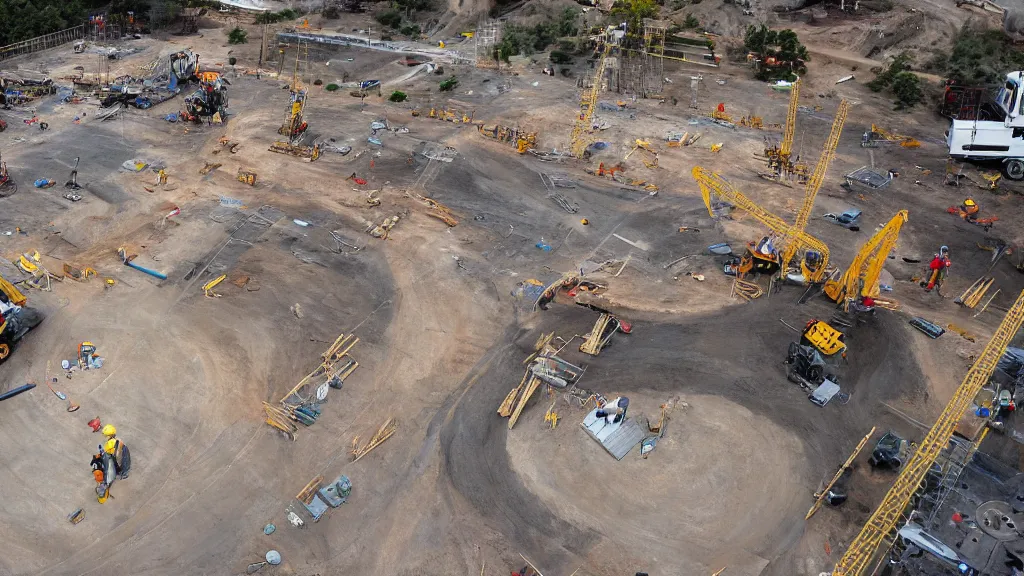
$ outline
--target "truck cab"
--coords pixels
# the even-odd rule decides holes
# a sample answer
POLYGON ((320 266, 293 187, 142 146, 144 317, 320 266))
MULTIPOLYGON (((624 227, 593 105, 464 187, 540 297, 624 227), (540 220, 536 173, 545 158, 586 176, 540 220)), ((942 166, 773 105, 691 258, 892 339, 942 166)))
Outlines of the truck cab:
POLYGON ((989 120, 953 120, 947 136, 950 157, 968 160, 1001 160, 1006 176, 1014 181, 1024 179, 1024 101, 1024 71, 1017 71, 1008 74, 996 95, 993 108, 998 115, 1003 117, 989 120))

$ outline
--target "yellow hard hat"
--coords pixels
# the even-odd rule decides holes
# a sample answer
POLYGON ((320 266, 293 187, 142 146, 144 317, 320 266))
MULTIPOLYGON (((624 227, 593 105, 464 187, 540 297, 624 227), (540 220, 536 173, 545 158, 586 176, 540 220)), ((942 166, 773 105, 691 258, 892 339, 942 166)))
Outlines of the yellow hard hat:
POLYGON ((101 431, 103 435, 108 437, 112 437, 116 436, 117 432, 116 428, 112 424, 108 424, 103 426, 101 431))
POLYGON ((964 205, 967 206, 974 206, 975 204, 974 200, 969 198, 964 201, 964 205))
POLYGON ((109 454, 114 454, 115 450, 117 446, 117 440, 113 439, 109 439, 103 446, 104 451, 109 454))

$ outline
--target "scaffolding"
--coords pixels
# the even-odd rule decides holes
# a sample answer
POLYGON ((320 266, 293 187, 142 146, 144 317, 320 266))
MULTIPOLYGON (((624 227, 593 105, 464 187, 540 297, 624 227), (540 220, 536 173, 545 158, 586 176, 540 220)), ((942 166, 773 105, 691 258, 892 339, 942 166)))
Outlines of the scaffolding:
POLYGON ((494 48, 499 40, 501 27, 499 20, 489 19, 480 21, 474 34, 474 59, 476 67, 494 67, 496 62, 493 54, 494 48))
POLYGON ((41 36, 36 37, 6 46, 0 47, 0 61, 16 56, 27 54, 56 47, 82 39, 85 34, 85 25, 81 25, 41 36))
POLYGON ((645 19, 642 43, 639 48, 622 48, 618 57, 608 63, 612 71, 611 77, 616 93, 631 95, 637 98, 650 98, 660 96, 664 89, 664 60, 668 22, 645 19))

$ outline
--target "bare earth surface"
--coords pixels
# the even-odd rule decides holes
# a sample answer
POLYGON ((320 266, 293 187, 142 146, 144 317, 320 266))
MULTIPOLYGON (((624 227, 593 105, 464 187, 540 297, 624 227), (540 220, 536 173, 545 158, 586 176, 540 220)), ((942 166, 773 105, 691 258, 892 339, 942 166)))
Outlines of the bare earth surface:
MULTIPOLYGON (((8 258, 38 248, 51 270, 66 262, 92 266, 118 284, 66 282, 27 295, 48 316, 0 369, 0 390, 35 381, 37 389, 0 404, 0 491, 6 510, 0 517, 0 575, 236 575, 273 548, 285 557, 275 574, 479 574, 507 574, 528 559, 548 575, 679 574, 814 575, 831 567, 892 481, 893 475, 858 466, 849 503, 803 521, 811 496, 873 425, 919 440, 924 432, 891 408, 927 423, 935 418, 1023 283, 1007 257, 991 271, 1001 291, 991 310, 975 318, 951 299, 989 269, 989 254, 976 247, 992 234, 1016 242, 1023 211, 1015 195, 943 187, 945 125, 925 109, 904 115, 857 82, 833 84, 867 54, 821 41, 822 60, 808 77, 797 127, 796 150, 813 164, 841 97, 854 103, 808 231, 830 244, 833 264, 844 268, 865 240, 901 208, 911 211, 889 270, 904 311, 881 314, 850 332, 850 364, 837 367, 850 402, 819 408, 785 378, 782 360, 794 326, 830 315, 833 305, 820 296, 798 306, 799 287, 742 306, 706 246, 727 240, 737 246, 761 232, 749 217, 719 224, 711 220, 689 175, 694 164, 715 170, 768 209, 791 219, 804 191, 758 179, 763 138, 777 134, 708 124, 703 114, 722 101, 730 113, 783 122, 788 95, 772 92, 736 63, 704 75, 699 111, 688 109, 690 70, 668 63, 667 102, 639 101, 630 114, 602 112, 608 149, 589 162, 619 162, 636 138, 650 139, 663 154, 653 171, 631 156, 626 173, 659 185, 657 196, 584 173, 582 162, 546 163, 480 136, 474 127, 427 119, 430 106, 455 106, 480 121, 520 125, 539 132, 538 149, 565 148, 576 108, 574 79, 542 76, 537 65, 519 62, 516 77, 456 65, 460 87, 450 95, 437 93, 438 78, 409 73, 395 54, 351 48, 313 54, 313 77, 331 80, 379 78, 410 93, 410 103, 312 89, 306 115, 311 131, 354 149, 347 157, 329 151, 312 165, 267 151, 287 108, 286 79, 231 77, 231 119, 224 125, 185 127, 162 120, 181 100, 100 123, 94 101, 76 106, 43 101, 35 111, 52 126, 46 133, 21 122, 31 111, 0 112, 10 124, 0 144, 20 191, 0 201, 0 233, 19 227, 26 233, 0 237, 0 253, 8 258), (656 420, 661 403, 679 397, 665 436, 647 460, 633 451, 618 463, 578 427, 584 411, 538 392, 513 430, 494 411, 522 375, 524 359, 541 333, 586 334, 597 317, 591 310, 560 302, 539 313, 510 296, 515 284, 610 260, 627 261, 621 272, 593 275, 610 288, 601 301, 635 326, 596 358, 567 349, 566 359, 588 365, 581 386, 609 396, 628 395, 632 413, 656 420), (318 363, 320 354, 342 332, 360 337, 352 355, 361 365, 340 391, 331 390, 321 418, 290 443, 263 422, 262 401, 275 401, 318 363), (134 470, 104 505, 96 503, 88 461, 99 439, 85 424, 95 416, 114 424, 133 452, 134 470), (297 492, 315 475, 349 475, 355 486, 350 502, 300 531, 285 520, 297 492), (954 265, 942 299, 912 282, 941 244, 951 248, 954 265), (902 173, 884 192, 850 192, 839 187, 843 175, 863 165, 902 173), (873 122, 921 139, 922 149, 862 149, 859 136, 873 122), (944 212, 969 193, 1001 219, 990 235, 944 212), (105 365, 65 379, 59 366, 83 340, 96 343, 105 365), (84 200, 73 204, 31 182, 45 176, 63 182, 77 156, 84 200), (366 440, 390 416, 399 422, 397 435, 356 463, 348 453, 354 435, 366 440), (951 332, 934 342, 906 325, 918 313, 939 324, 955 323, 979 336, 974 344, 951 332), (539 173, 567 173, 578 186, 559 190, 581 208, 571 215, 548 198, 539 173), (167 166, 171 185, 152 189, 156 174, 119 169, 131 157, 167 166), (864 210, 862 231, 852 233, 818 217, 854 207, 864 210), (163 282, 122 266, 114 251, 123 244, 140 255, 136 262, 169 274, 163 282), (446 204, 461 222, 452 229, 430 216, 415 194, 446 204), (366 143, 370 122, 384 118, 410 132, 381 134, 383 149, 366 143), (60 389, 83 408, 72 414, 42 386, 48 366, 60 389), (666 148, 667 131, 701 130, 693 148, 666 148), (386 241, 365 234, 368 225, 397 214, 402 219, 386 241), (431 162, 421 152, 446 145, 458 150, 453 163, 431 162), (219 298, 204 298, 200 286, 224 273, 219 298), (553 399, 563 420, 552 431, 542 416, 553 399), (260 173, 254 189, 234 180, 240 167, 260 173), (73 527, 64 517, 82 506, 87 520, 73 527), (222 136, 242 143, 235 155, 217 145, 222 136), (207 161, 224 164, 204 177, 197 172, 207 161), (243 208, 222 206, 221 197, 239 199, 243 208), (379 190, 376 208, 365 201, 370 190, 379 190)), ((138 53, 114 63, 125 74, 188 44, 209 64, 227 70, 223 29, 206 28, 202 37, 135 41, 138 53)), ((59 77, 96 59, 60 48, 13 64, 59 77)), ((241 66, 254 66, 257 45, 233 48, 241 66)), ((953 16, 933 26, 956 27, 953 16)))

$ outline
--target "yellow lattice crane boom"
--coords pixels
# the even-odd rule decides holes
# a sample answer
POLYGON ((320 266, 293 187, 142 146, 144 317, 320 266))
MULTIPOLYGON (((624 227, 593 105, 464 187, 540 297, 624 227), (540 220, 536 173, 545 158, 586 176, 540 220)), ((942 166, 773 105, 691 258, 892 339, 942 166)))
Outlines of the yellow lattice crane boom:
POLYGON ((795 244, 800 248, 816 252, 821 255, 821 262, 812 273, 812 281, 819 281, 823 278, 829 259, 829 248, 821 241, 789 224, 782 219, 764 209, 741 193, 718 174, 698 166, 693 168, 692 175, 697 182, 710 215, 715 218, 713 196, 716 196, 732 204, 737 208, 750 214, 757 220, 776 234, 786 239, 787 244, 795 244))
POLYGON ((849 304, 860 296, 877 297, 879 277, 889 254, 894 248, 903 224, 908 221, 908 210, 901 210, 889 222, 875 233, 862 247, 839 280, 828 279, 823 287, 826 295, 835 302, 844 304, 844 308, 848 308, 849 304))
POLYGON ((575 121, 570 140, 570 154, 576 158, 583 158, 588 143, 584 136, 590 129, 593 116, 604 75, 608 55, 612 47, 611 43, 605 42, 604 46, 589 89, 585 89, 581 95, 579 113, 575 121))
POLYGON ((795 133, 795 126, 797 114, 800 88, 801 82, 798 80, 791 85, 790 101, 788 106, 786 122, 784 128, 783 139, 779 147, 779 155, 781 159, 788 161, 791 154, 795 133))
POLYGON ((892 487, 833 570, 832 576, 861 576, 877 553, 883 540, 896 528, 916 491, 920 488, 927 473, 942 451, 949 443, 958 422, 971 405, 976 395, 989 380, 1008 345, 1024 323, 1024 291, 1022 291, 994 334, 933 426, 929 431, 905 466, 892 487))
MULTIPOLYGON (((803 203, 796 217, 794 228, 801 231, 806 229, 817 195, 821 188, 829 165, 834 158, 839 139, 848 114, 849 104, 846 100, 841 100, 834 119, 829 136, 812 174, 806 183, 803 203)), ((782 261, 783 269, 787 270, 798 248, 797 243, 789 243, 784 251, 782 261)))

